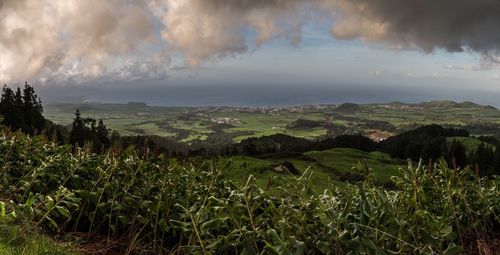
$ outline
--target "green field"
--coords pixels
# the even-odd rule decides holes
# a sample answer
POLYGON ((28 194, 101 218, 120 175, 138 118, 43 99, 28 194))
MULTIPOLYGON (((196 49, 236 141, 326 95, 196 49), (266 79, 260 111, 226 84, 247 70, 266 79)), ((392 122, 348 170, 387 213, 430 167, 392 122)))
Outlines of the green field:
POLYGON ((463 144, 468 152, 471 152, 477 149, 481 144, 487 147, 489 147, 494 149, 496 148, 492 145, 488 143, 483 142, 475 138, 471 137, 448 137, 447 139, 447 143, 451 143, 454 139, 455 140, 463 144))
POLYGON ((87 103, 83 104, 48 104, 44 106, 44 116, 58 124, 69 125, 72 121, 75 110, 79 109, 85 117, 102 118, 110 128, 117 131, 122 135, 155 135, 171 138, 181 142, 205 141, 212 136, 226 137, 230 140, 237 142, 250 137, 256 137, 281 133, 308 139, 316 139, 326 136, 334 136, 347 133, 361 133, 375 140, 384 139, 391 135, 420 126, 433 123, 445 126, 460 127, 466 128, 476 135, 500 135, 500 111, 490 106, 483 106, 467 102, 459 103, 448 101, 434 101, 417 104, 405 104, 396 102, 384 104, 374 104, 356 105, 353 109, 332 105, 310 106, 301 106, 282 108, 247 108, 225 107, 167 107, 149 106, 140 103, 114 104, 87 103), (300 119, 313 124, 309 126, 296 125, 300 119))
POLYGON ((361 168, 368 166, 373 172, 376 179, 381 182, 389 181, 390 176, 398 175, 399 169, 407 163, 392 159, 388 154, 377 152, 373 152, 369 153, 353 149, 343 148, 334 149, 325 151, 316 151, 308 152, 305 154, 315 159, 319 166, 325 166, 336 169, 345 173, 353 171, 353 168, 361 168))
POLYGON ((314 173, 310 182, 318 192, 329 188, 330 185, 337 186, 344 186, 346 181, 342 179, 343 173, 357 173, 360 175, 364 175, 363 171, 366 166, 373 171, 376 181, 381 184, 388 182, 391 176, 398 175, 400 169, 407 163, 392 159, 388 154, 377 152, 368 153, 353 149, 343 148, 321 151, 313 151, 305 153, 303 157, 271 159, 263 159, 241 156, 236 156, 228 158, 224 158, 218 161, 218 166, 224 170, 228 175, 230 179, 239 184, 244 184, 250 175, 255 176, 259 185, 263 188, 267 186, 270 178, 277 176, 281 177, 285 180, 291 181, 301 176, 292 174, 287 171, 281 172, 275 172, 275 167, 279 166, 285 162, 290 162, 302 173, 308 168, 314 173))

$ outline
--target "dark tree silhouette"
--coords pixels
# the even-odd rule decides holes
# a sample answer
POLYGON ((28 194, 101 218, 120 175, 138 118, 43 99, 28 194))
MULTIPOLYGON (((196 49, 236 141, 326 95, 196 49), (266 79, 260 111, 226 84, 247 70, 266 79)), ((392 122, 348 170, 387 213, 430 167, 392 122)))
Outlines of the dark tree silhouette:
POLYGON ((4 85, 2 92, 2 97, 0 101, 0 113, 3 117, 4 121, 3 124, 15 130, 20 130, 26 133, 31 134, 39 133, 46 128, 46 122, 47 122, 43 116, 43 107, 35 92, 33 87, 26 82, 23 91, 18 87, 15 92, 10 88, 4 85))
MULTIPOLYGON (((80 111, 77 109, 75 113, 75 117, 72 124, 72 128, 70 134, 70 143, 75 146, 83 146, 87 143, 92 143, 92 150, 97 153, 101 152, 104 149, 108 149, 111 145, 111 140, 110 133, 108 129, 104 123, 102 119, 96 120, 92 118, 82 118, 80 111)), ((117 140, 117 133, 113 134, 113 139, 117 140)))
POLYGON ((448 162, 450 166, 454 166, 459 168, 462 169, 466 167, 467 166, 467 162, 466 149, 464 145, 458 141, 454 139, 451 143, 449 147, 448 156, 448 162))
POLYGON ((392 157, 406 159, 410 159, 417 161, 421 158, 425 160, 432 159, 436 159, 447 155, 447 150, 448 152, 446 137, 453 137, 457 136, 462 137, 469 137, 467 130, 450 128, 445 128, 438 125, 429 125, 427 126, 423 126, 413 130, 411 130, 389 138, 380 143, 380 149, 385 152, 389 153, 392 157))
POLYGON ((477 166, 480 175, 483 176, 490 176, 492 173, 494 160, 495 156, 493 151, 491 147, 483 144, 480 144, 473 154, 471 164, 477 166))
POLYGON ((102 119, 99 119, 97 126, 95 129, 95 131, 100 142, 102 146, 106 147, 104 148, 109 148, 110 144, 110 138, 109 131, 104 123, 102 119))
MULTIPOLYGON (((24 114, 24 119, 28 129, 27 132, 32 133, 39 132, 45 128, 45 120, 43 116, 43 109, 41 101, 37 96, 35 92, 33 87, 26 82, 23 90, 24 114)), ((18 94, 16 93, 16 99, 18 94)))
POLYGON ((378 149, 378 144, 372 140, 364 136, 360 135, 342 135, 334 138, 329 138, 316 142, 315 149, 320 150, 326 150, 336 148, 350 148, 357 149, 363 151, 370 152, 374 151, 378 149))
POLYGON ((491 174, 496 175, 500 175, 500 149, 498 146, 494 153, 494 158, 490 173, 491 174))
POLYGON ((79 146, 83 146, 85 141, 85 129, 86 129, 84 121, 81 117, 81 112, 77 109, 75 113, 75 117, 72 124, 72 127, 70 135, 70 143, 73 145, 79 146))

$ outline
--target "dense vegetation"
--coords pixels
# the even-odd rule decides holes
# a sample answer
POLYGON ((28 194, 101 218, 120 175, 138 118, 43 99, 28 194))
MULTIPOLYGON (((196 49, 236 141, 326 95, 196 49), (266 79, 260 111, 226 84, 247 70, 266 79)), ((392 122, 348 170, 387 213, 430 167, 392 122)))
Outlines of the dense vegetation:
POLYGON ((350 148, 357 149, 362 151, 369 152, 375 151, 380 148, 377 143, 370 139, 364 136, 358 135, 343 135, 333 138, 329 138, 322 140, 318 141, 314 147, 318 150, 325 150, 335 148, 350 148))
MULTIPOLYGON (((0 106, 0 113, 5 119, 0 129, 0 227, 7 232, 0 237, 0 248, 10 249, 12 254, 33 244, 19 234, 31 229, 45 229, 49 234, 86 233, 97 235, 108 243, 117 239, 113 247, 117 253, 248 254, 389 254, 394 253, 417 254, 456 254, 462 252, 493 252, 498 246, 500 222, 500 195, 499 190, 500 150, 495 149, 500 142, 494 137, 472 138, 467 130, 429 125, 396 135, 378 143, 359 134, 312 140, 281 134, 244 139, 239 143, 222 143, 213 136, 206 141, 214 145, 206 148, 203 143, 188 146, 161 137, 149 136, 120 137, 108 129, 102 120, 82 117, 77 109, 70 128, 55 125, 43 117, 43 108, 32 87, 26 84, 23 92, 5 87, 0 106), (408 167, 397 171, 374 171, 366 160, 360 160, 349 170, 335 168, 347 153, 366 154, 373 162, 392 167, 395 161, 382 151, 397 159, 410 159, 408 167), (308 166, 330 172, 313 173, 308 166), (245 182, 233 181, 233 176, 245 177, 245 182), (282 173, 265 172, 271 169, 282 173)), ((297 120, 292 128, 315 129, 319 121, 297 120)), ((64 254, 65 250, 39 237, 42 249, 49 247, 58 254, 64 254)), ((339 111, 354 114, 362 109, 346 103, 339 111)), ((232 124, 218 123, 221 132, 232 124)), ((388 124, 384 122, 374 122, 376 126, 388 124)))
POLYGON ((437 159, 445 155, 447 150, 446 145, 446 137, 469 137, 469 133, 467 130, 451 128, 446 128, 436 125, 428 125, 411 130, 389 138, 381 142, 382 150, 386 151, 391 154, 391 156, 399 158, 409 158, 413 160, 419 160, 420 158, 429 159, 437 159))
POLYGON ((394 189, 390 191, 374 185, 368 168, 365 181, 339 189, 329 189, 321 193, 315 193, 308 181, 313 173, 304 170, 295 181, 289 182, 276 177, 270 181, 267 190, 257 187, 254 178, 250 176, 245 185, 239 186, 225 178, 226 172, 209 163, 179 164, 162 156, 150 159, 152 155, 147 151, 139 155, 132 149, 98 155, 82 149, 73 153, 71 147, 59 146, 39 136, 31 138, 22 134, 3 131, 0 137, 1 184, 0 221, 14 222, 23 218, 32 219, 34 225, 60 233, 75 231, 100 233, 106 238, 121 238, 126 245, 118 248, 122 253, 143 251, 212 254, 256 253, 275 254, 368 254, 402 253, 411 254, 435 253, 456 254, 465 250, 492 249, 500 226, 499 178, 487 179, 481 178, 467 168, 457 172, 442 163, 427 168, 423 165, 408 166, 399 177, 393 177, 394 189))
POLYGON ((469 165, 473 167, 477 173, 483 176, 490 176, 494 174, 500 174, 500 150, 496 150, 492 144, 497 144, 498 140, 494 137, 487 137, 479 138, 491 142, 491 144, 478 142, 480 140, 473 140, 479 143, 478 147, 468 152, 466 147, 461 141, 469 137, 469 131, 462 129, 450 128, 446 128, 436 125, 427 125, 389 138, 380 143, 380 150, 388 153, 395 158, 402 158, 417 161, 421 159, 435 161, 444 158, 454 168, 464 168, 469 165), (451 137, 451 144, 449 141, 451 137))

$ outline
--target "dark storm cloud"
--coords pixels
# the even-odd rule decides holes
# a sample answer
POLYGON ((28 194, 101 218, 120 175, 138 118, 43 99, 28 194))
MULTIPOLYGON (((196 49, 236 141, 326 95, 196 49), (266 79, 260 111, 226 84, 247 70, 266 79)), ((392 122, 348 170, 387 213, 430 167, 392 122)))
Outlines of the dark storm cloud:
POLYGON ((350 34, 345 31, 352 31, 354 36, 372 40, 404 45, 417 46, 429 52, 437 48, 442 48, 452 52, 470 49, 477 52, 486 53, 500 50, 500 1, 496 0, 350 0, 340 1, 334 0, 325 2, 330 2, 332 7, 337 7, 341 12, 340 22, 332 30, 334 35, 341 38, 350 34))

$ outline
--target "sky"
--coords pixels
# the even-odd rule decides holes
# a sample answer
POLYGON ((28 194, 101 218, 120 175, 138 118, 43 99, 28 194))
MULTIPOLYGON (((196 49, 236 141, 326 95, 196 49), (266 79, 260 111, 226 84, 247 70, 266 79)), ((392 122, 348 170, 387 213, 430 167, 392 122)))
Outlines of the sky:
POLYGON ((395 100, 413 102, 437 99, 465 100, 498 106, 497 99, 500 94, 500 1, 490 0, 200 0, 0 0, 0 82, 14 86, 28 81, 35 86, 46 101, 81 100, 111 102, 143 101, 151 104, 166 105, 278 105, 352 102, 379 102, 395 100))

